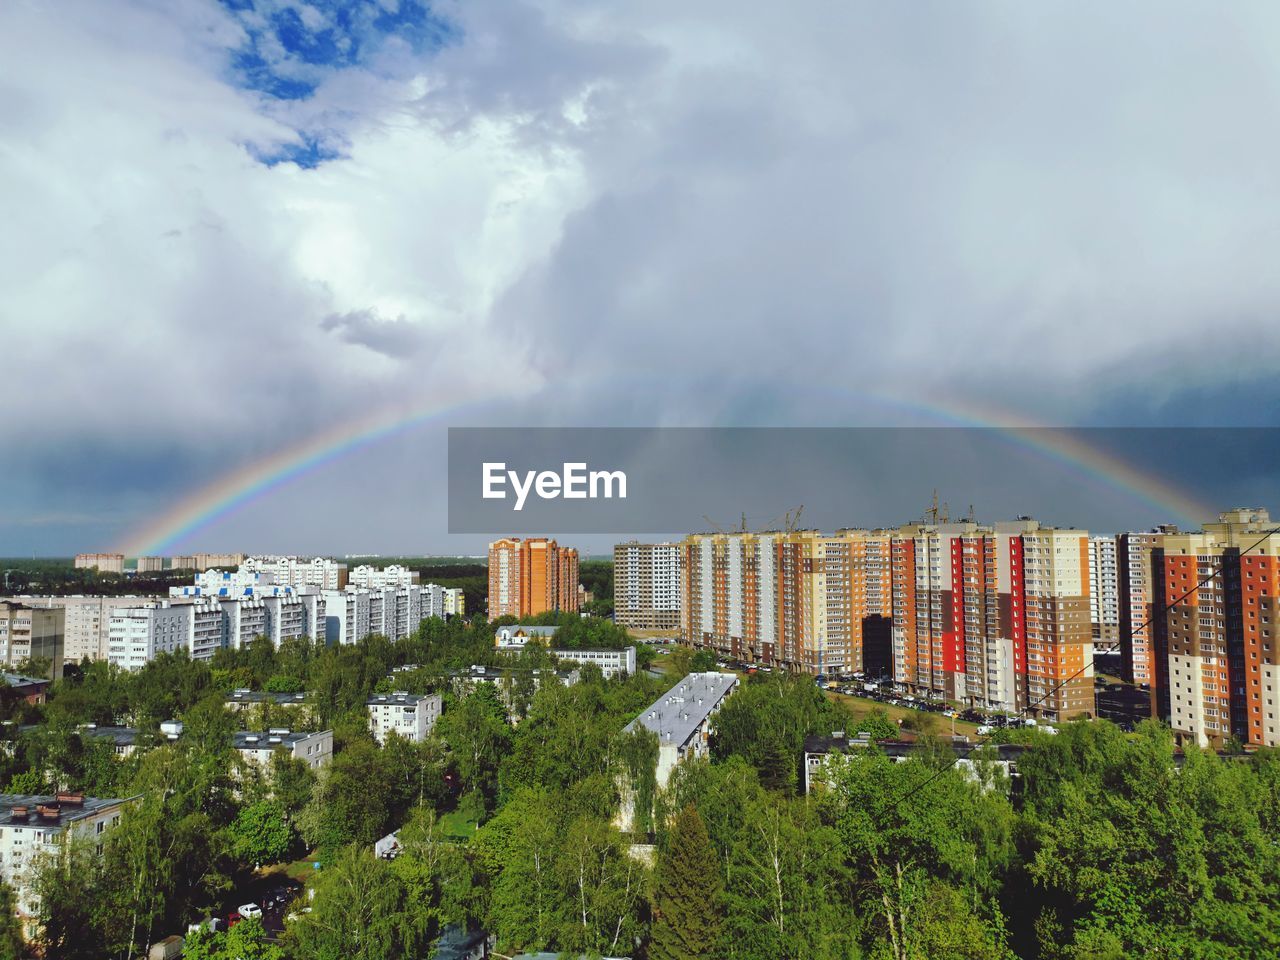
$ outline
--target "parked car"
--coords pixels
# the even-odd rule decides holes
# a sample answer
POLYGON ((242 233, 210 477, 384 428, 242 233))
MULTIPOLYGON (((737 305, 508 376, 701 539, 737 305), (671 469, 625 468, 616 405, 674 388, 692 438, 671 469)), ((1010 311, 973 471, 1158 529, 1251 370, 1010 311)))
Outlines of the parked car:
POLYGON ((222 919, 215 917, 210 917, 196 923, 188 924, 187 933, 193 933, 203 928, 216 933, 223 925, 222 919))
POLYGON ((260 918, 262 915, 262 909, 257 903, 247 903, 238 907, 238 911, 242 918, 260 918))

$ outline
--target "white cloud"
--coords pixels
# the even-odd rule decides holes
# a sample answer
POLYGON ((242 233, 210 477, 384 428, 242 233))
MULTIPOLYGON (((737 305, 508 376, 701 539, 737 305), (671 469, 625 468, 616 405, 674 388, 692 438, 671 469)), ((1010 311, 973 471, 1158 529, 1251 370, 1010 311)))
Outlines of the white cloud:
MULTIPOLYGON (((1280 360, 1271 317, 1280 284, 1272 267, 1280 139, 1271 120, 1280 79, 1275 8, 1245 3, 1226 13, 1192 4, 1064 5, 844 3, 811 10, 743 3, 608 5, 568 2, 438 5, 437 12, 460 27, 455 42, 433 53, 390 38, 353 69, 288 66, 320 84, 313 98, 284 102, 233 87, 230 57, 262 23, 232 17, 211 0, 20 2, 0 6, 0 212, 0 322, 7 358, 0 400, 27 437, 91 436, 126 461, 139 434, 167 437, 211 465, 241 449, 245 432, 294 436, 333 418, 429 390, 517 397, 518 416, 591 420, 840 419, 856 411, 857 397, 813 405, 811 384, 933 398, 977 397, 1055 420, 1087 416, 1117 381, 1157 394, 1265 374, 1280 360), (254 159, 308 136, 341 148, 342 156, 311 170, 254 159), (388 336, 417 350, 369 349, 388 336)), ((286 0, 319 28, 324 14, 307 4, 286 0)))

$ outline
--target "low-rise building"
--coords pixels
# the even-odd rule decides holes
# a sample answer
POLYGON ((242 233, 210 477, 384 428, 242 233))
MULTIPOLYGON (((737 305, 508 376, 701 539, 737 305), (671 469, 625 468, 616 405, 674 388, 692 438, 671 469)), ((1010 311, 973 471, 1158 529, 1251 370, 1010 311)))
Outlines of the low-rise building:
POLYGON ((36 705, 43 704, 46 700, 46 693, 51 681, 46 678, 34 678, 8 672, 0 674, 0 692, 16 699, 25 700, 28 704, 36 705))
POLYGON ((266 703, 279 707, 309 707, 311 695, 305 692, 288 692, 254 691, 244 688, 238 688, 225 698, 224 705, 234 712, 241 712, 249 708, 266 703))
POLYGON ((367 699, 366 703, 372 735, 380 744, 384 744, 391 733, 395 733, 412 742, 420 742, 426 739, 441 714, 442 698, 439 694, 413 695, 403 692, 375 695, 367 699))
MULTIPOLYGON (((820 784, 825 784, 829 773, 834 766, 850 762, 873 746, 897 764, 910 758, 917 745, 914 741, 894 740, 870 741, 865 735, 848 739, 841 731, 828 736, 809 736, 804 743, 804 789, 807 794, 820 784)), ((1006 744, 990 745, 988 754, 978 755, 981 745, 956 739, 951 746, 957 756, 955 768, 975 780, 981 780, 978 764, 984 759, 1008 778, 1018 777, 1017 762, 1028 747, 1023 744, 1006 744)))
POLYGON ((558 626, 529 625, 525 624, 512 624, 498 627, 495 633, 495 648, 506 650, 521 650, 532 640, 537 640, 549 646, 559 629, 558 626))
POLYGON ((333 731, 327 730, 313 733, 293 732, 284 728, 273 728, 264 732, 238 731, 234 734, 234 746, 245 760, 264 771, 268 770, 273 753, 277 750, 284 750, 291 756, 304 761, 314 770, 329 765, 333 751, 333 731))
POLYGON ((553 649, 548 652, 561 663, 574 663, 580 665, 592 664, 599 667, 606 679, 619 675, 634 676, 637 669, 636 650, 634 646, 629 646, 622 649, 553 649))
POLYGON ((678 762, 707 755, 711 719, 719 710, 725 700, 737 687, 738 679, 735 674, 714 672, 695 672, 687 675, 625 728, 629 731, 641 726, 657 735, 659 749, 656 774, 658 787, 665 787, 678 762))
POLYGON ((80 794, 65 793, 53 795, 0 794, 0 876, 14 888, 17 912, 27 937, 35 936, 39 906, 32 888, 32 867, 44 851, 52 851, 63 836, 68 835, 95 841, 95 849, 100 855, 105 832, 118 823, 128 800, 87 797, 80 794))

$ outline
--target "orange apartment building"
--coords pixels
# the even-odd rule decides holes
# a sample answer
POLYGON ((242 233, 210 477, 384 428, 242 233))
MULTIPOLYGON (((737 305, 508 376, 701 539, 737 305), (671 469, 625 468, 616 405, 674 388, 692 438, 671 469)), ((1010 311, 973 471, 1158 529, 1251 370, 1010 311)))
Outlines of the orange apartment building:
POLYGON ((1046 717, 1061 719, 1093 712, 1092 633, 1089 598, 1089 541, 1086 531, 1046 529, 1030 519, 984 527, 972 523, 908 525, 893 531, 841 530, 831 537, 817 532, 708 534, 691 535, 682 543, 683 637, 693 644, 739 660, 769 664, 815 674, 852 672, 864 668, 867 627, 880 618, 892 618, 893 678, 907 689, 977 706, 1018 711, 1032 706, 1046 717))
POLYGON ((1202 533, 1165 535, 1158 572, 1169 609, 1157 618, 1153 632, 1154 656, 1168 663, 1161 681, 1160 711, 1174 730, 1204 746, 1218 746, 1233 736, 1248 745, 1280 746, 1280 666, 1276 634, 1280 621, 1280 535, 1271 532, 1272 523, 1266 510, 1238 509, 1222 513, 1218 522, 1205 524, 1202 533))
POLYGON ((779 666, 815 674, 851 672, 862 668, 864 628, 867 617, 887 616, 890 609, 889 534, 863 530, 841 530, 831 537, 814 531, 712 534, 688 536, 681 545, 681 634, 689 643, 744 662, 779 666))
POLYGON ((576 548, 560 547, 555 540, 544 538, 505 538, 490 543, 488 552, 489 602, 489 619, 505 616, 527 617, 550 611, 576 612, 579 608, 579 558, 576 548))

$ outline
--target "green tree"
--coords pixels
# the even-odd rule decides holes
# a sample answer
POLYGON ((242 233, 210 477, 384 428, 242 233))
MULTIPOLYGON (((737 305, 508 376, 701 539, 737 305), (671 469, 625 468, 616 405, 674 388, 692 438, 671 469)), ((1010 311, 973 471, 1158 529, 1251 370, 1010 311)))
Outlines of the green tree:
POLYGON ((12 886, 0 880, 0 960, 18 960, 28 955, 21 926, 16 916, 16 900, 12 886))
POLYGON ((390 863, 376 858, 369 851, 352 845, 342 849, 330 865, 319 873, 313 888, 312 912, 301 915, 286 931, 285 945, 287 956, 308 960, 398 960, 403 957, 418 955, 427 946, 418 934, 418 926, 407 913, 406 892, 390 863))
POLYGON ((274 800, 262 800, 243 806, 230 827, 233 853, 240 862, 253 867, 281 862, 287 859, 296 846, 297 834, 287 819, 282 803, 274 800))
POLYGON ((668 846, 658 862, 654 900, 654 911, 649 956, 655 960, 693 960, 713 956, 720 939, 722 886, 718 863, 704 824, 695 807, 689 805, 678 816, 670 834, 668 846))

